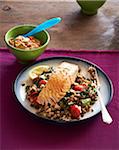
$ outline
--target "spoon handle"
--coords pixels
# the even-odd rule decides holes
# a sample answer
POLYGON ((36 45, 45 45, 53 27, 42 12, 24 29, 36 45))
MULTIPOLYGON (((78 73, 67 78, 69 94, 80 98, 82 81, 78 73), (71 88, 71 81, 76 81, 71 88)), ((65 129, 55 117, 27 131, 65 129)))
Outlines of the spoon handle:
POLYGON ((61 18, 59 17, 55 18, 53 18, 46 21, 39 25, 31 31, 24 35, 23 34, 24 37, 31 36, 46 29, 51 27, 57 24, 61 21, 61 18))

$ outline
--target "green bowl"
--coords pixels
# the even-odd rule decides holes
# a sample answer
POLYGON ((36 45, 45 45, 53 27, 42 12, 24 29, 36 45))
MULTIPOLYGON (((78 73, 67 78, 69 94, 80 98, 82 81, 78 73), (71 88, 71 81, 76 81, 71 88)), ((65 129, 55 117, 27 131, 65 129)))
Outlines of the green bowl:
POLYGON ((98 9, 107 1, 105 0, 76 0, 79 5, 80 5, 81 9, 82 12, 87 15, 93 15, 97 14, 98 9))
POLYGON ((42 46, 41 46, 38 48, 37 48, 30 50, 25 50, 17 48, 13 46, 9 43, 9 41, 11 38, 15 38, 19 35, 22 35, 30 31, 34 28, 36 27, 36 25, 26 24, 22 25, 19 25, 12 28, 5 34, 5 42, 7 45, 10 51, 19 61, 23 63, 27 63, 33 61, 41 55, 45 50, 50 40, 50 36, 46 30, 43 31, 33 36, 38 39, 42 42, 42 46))

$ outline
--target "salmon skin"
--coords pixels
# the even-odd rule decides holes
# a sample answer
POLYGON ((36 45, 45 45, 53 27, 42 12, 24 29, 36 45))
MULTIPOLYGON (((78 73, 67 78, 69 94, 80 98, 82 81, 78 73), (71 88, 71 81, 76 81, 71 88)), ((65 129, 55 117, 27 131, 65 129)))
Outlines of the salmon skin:
POLYGON ((37 100, 38 103, 44 105, 48 105, 48 103, 52 105, 54 105, 62 99, 66 94, 69 90, 72 84, 74 83, 78 73, 79 67, 78 69, 78 65, 66 62, 62 62, 60 65, 55 68, 55 70, 50 77, 46 85, 39 94, 37 100))

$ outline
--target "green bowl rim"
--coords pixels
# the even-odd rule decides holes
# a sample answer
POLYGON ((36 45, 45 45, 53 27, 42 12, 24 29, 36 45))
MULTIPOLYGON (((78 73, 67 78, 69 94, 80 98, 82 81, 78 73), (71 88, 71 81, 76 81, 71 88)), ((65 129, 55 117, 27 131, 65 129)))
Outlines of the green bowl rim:
POLYGON ((5 41, 9 47, 10 47, 18 51, 24 51, 22 52, 26 51, 24 52, 28 51, 26 52, 31 51, 39 50, 39 48, 43 48, 44 47, 48 45, 46 44, 48 44, 50 40, 50 36, 47 30, 43 30, 42 32, 45 32, 47 36, 48 37, 46 42, 44 42, 46 43, 41 46, 40 47, 28 50, 26 50, 18 48, 15 47, 10 44, 9 43, 7 39, 7 36, 9 33, 10 32, 14 29, 19 27, 26 26, 30 26, 35 27, 38 25, 32 24, 24 24, 22 25, 18 25, 11 28, 6 32, 5 36, 4 40, 5 38, 5 41))

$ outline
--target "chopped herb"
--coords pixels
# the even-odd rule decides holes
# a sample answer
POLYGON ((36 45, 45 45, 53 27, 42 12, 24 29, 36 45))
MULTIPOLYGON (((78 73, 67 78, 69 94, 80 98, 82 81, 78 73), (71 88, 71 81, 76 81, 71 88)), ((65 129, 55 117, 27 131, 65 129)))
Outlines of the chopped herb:
POLYGON ((83 92, 80 93, 81 97, 86 97, 86 95, 87 93, 83 91, 83 92))
POLYGON ((38 88, 39 84, 40 78, 38 77, 33 80, 33 84, 35 84, 38 88))
POLYGON ((96 88, 93 89, 95 93, 97 90, 96 88))
POLYGON ((25 91, 28 92, 28 91, 30 87, 31 86, 26 86, 25 91))
POLYGON ((95 102, 96 101, 91 100, 90 104, 93 105, 95 102))
POLYGON ((89 87, 91 87, 91 84, 88 84, 89 87))

